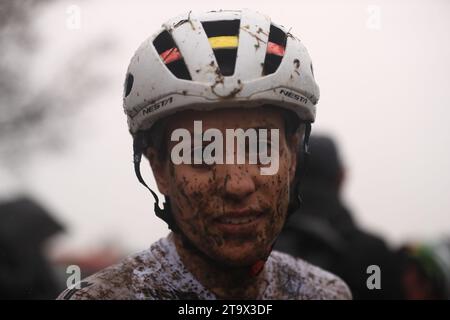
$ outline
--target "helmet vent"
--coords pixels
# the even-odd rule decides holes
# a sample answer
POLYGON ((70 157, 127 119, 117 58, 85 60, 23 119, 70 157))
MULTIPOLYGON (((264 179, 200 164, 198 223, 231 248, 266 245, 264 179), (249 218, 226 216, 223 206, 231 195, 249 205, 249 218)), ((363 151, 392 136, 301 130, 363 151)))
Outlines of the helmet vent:
POLYGON ((239 40, 238 35, 239 34, 240 20, 226 20, 222 21, 212 21, 202 22, 202 25, 210 43, 212 48, 221 73, 224 76, 230 76, 234 74, 236 62, 238 44, 239 40))
POLYGON ((278 68, 281 63, 286 45, 287 39, 287 35, 282 30, 275 26, 271 25, 270 29, 268 46, 265 58, 263 71, 263 75, 268 75, 274 73, 278 68))
POLYGON ((130 73, 128 73, 126 77, 125 86, 125 95, 123 96, 127 97, 130 93, 132 89, 133 85, 134 79, 133 75, 130 73))
POLYGON ((172 37, 168 31, 163 31, 157 36, 153 42, 153 44, 159 55, 162 61, 175 77, 186 80, 192 80, 192 79, 182 56, 172 37))

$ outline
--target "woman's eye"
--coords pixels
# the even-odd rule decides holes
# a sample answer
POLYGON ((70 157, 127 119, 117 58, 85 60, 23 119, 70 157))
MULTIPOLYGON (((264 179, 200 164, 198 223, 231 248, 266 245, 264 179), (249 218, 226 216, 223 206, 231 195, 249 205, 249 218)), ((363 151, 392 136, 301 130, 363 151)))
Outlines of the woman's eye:
POLYGON ((195 164, 194 162, 191 163, 191 167, 195 168, 196 169, 201 169, 206 170, 204 169, 209 169, 214 165, 212 164, 208 164, 203 161, 201 161, 203 162, 199 164, 195 164))
POLYGON ((192 157, 191 160, 191 167, 195 168, 196 169, 209 169, 214 165, 212 164, 207 164, 210 163, 209 159, 206 159, 202 148, 195 148, 197 149, 192 149, 191 152, 192 157), (195 163, 195 152, 198 152, 197 157, 199 157, 201 161, 201 163, 195 163))

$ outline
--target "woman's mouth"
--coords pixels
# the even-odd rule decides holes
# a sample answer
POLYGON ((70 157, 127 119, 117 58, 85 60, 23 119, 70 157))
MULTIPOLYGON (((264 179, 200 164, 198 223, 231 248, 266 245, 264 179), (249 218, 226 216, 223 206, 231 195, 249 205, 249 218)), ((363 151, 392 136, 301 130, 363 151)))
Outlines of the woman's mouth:
POLYGON ((224 216, 217 219, 217 222, 223 224, 231 224, 238 225, 250 223, 258 219, 261 215, 261 213, 255 213, 250 215, 242 216, 224 216))
POLYGON ((261 211, 237 211, 235 212, 229 212, 219 217, 214 220, 215 224, 219 230, 225 233, 240 234, 245 234, 252 233, 256 232, 259 224, 263 221, 266 214, 261 211))

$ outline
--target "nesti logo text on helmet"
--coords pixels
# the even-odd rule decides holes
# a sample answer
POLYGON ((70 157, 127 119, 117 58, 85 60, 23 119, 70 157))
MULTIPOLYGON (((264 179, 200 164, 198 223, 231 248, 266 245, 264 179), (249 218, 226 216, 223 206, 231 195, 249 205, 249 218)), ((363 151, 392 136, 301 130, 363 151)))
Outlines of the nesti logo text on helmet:
POLYGON ((248 155, 248 163, 262 165, 259 172, 263 175, 272 175, 278 173, 279 163, 279 129, 253 128, 249 128, 245 130, 241 128, 229 129, 225 129, 225 149, 224 146, 224 138, 221 130, 214 128, 210 128, 203 132, 202 125, 202 121, 194 121, 194 127, 193 138, 191 137, 192 133, 188 130, 184 128, 180 128, 173 130, 171 137, 171 141, 180 141, 171 149, 171 160, 175 165, 184 164, 191 164, 202 165, 224 164, 224 148, 225 150, 225 164, 244 164, 248 155), (270 146, 270 156, 268 153, 268 146, 270 146), (235 140, 237 143, 237 151, 235 147, 235 140), (203 142, 209 142, 206 146, 203 142))
POLYGON ((279 93, 290 98, 301 102, 306 104, 308 101, 306 98, 298 94, 291 91, 286 90, 284 89, 280 89, 279 93))
POLYGON ((169 97, 169 98, 159 101, 143 109, 142 114, 145 115, 146 115, 155 111, 162 107, 163 107, 173 102, 173 97, 169 97))

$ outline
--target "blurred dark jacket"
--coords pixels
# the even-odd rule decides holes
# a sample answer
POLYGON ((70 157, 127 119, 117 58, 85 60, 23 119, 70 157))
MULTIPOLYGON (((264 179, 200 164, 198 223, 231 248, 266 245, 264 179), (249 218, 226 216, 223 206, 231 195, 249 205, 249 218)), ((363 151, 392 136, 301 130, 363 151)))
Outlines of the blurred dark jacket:
POLYGON ((311 154, 307 163, 307 170, 301 181, 300 193, 302 200, 301 208, 290 217, 276 243, 275 249, 299 257, 335 274, 342 278, 349 286, 355 299, 403 299, 403 295, 401 283, 401 276, 403 260, 402 256, 389 248, 383 239, 362 229, 355 223, 349 210, 343 204, 340 198, 339 190, 343 180, 343 168, 337 150, 333 141, 327 137, 311 136, 310 147, 311 154), (371 265, 378 265, 381 270, 381 290, 369 290, 366 283, 369 276, 366 268, 371 265))
POLYGON ((63 227, 51 217, 47 211, 31 199, 25 198, 20 198, 0 204, 0 299, 54 299, 61 289, 56 280, 53 272, 42 250, 46 240, 57 233, 62 231, 63 227))

